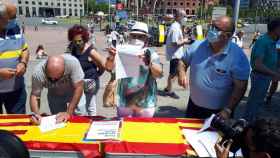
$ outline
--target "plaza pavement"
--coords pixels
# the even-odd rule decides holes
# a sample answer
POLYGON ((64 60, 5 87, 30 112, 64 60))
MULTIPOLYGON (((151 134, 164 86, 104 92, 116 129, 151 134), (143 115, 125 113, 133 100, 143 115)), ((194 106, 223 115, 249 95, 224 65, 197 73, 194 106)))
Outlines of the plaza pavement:
MULTIPOLYGON (((31 88, 31 77, 32 71, 36 65, 40 60, 35 59, 35 52, 36 48, 39 44, 43 44, 46 50, 49 55, 58 54, 62 54, 65 50, 67 43, 67 29, 64 27, 60 27, 58 26, 54 27, 40 26, 39 31, 35 32, 33 27, 28 27, 27 25, 25 35, 27 43, 29 44, 31 57, 28 66, 27 73, 25 74, 26 86, 28 94, 28 98, 26 106, 27 112, 30 113, 29 99, 31 88)), ((164 97, 158 96, 158 99, 156 115, 158 117, 184 117, 184 113, 189 94, 189 90, 187 89, 180 88, 176 82, 173 88, 180 97, 180 99, 173 99, 169 97, 164 97)), ((103 108, 102 97, 104 88, 109 79, 109 75, 106 71, 101 78, 101 87, 98 93, 97 100, 97 104, 98 106, 97 111, 98 115, 104 115, 102 116, 112 117, 116 116, 116 112, 115 108, 103 108)), ((268 106, 263 106, 260 111, 260 115, 280 117, 280 93, 277 93, 273 98, 272 104, 268 106)), ((162 89, 166 86, 166 82, 168 75, 169 67, 169 63, 165 60, 164 51, 164 47, 156 48, 156 49, 160 55, 164 68, 164 77, 157 80, 158 85, 158 89, 162 89)), ((102 51, 105 47, 105 37, 103 32, 96 32, 97 45, 98 51, 105 57, 107 56, 107 52, 102 51)), ((44 90, 42 94, 41 105, 41 112, 49 112, 48 103, 46 97, 47 90, 44 90)), ((249 87, 248 88, 245 98, 243 99, 236 112, 238 117, 242 114, 248 93, 249 87)), ((250 52, 250 49, 245 49, 246 54, 249 56, 250 52)), ((250 40, 246 40, 246 44, 247 46, 250 40)))

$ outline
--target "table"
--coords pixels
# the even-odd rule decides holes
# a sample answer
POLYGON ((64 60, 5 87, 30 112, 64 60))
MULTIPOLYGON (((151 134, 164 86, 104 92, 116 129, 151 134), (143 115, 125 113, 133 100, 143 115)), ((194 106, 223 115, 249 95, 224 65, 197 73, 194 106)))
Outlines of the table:
POLYGON ((127 158, 136 157, 150 157, 154 158, 163 157, 180 157, 183 155, 196 155, 194 151, 186 141, 181 132, 181 128, 200 129, 203 123, 203 120, 195 119, 161 118, 124 118, 121 125, 120 141, 108 141, 100 142, 84 141, 84 137, 90 126, 92 120, 97 121, 96 117, 92 118, 88 117, 76 116, 71 117, 66 127, 42 134, 37 126, 30 124, 30 115, 0 115, 0 129, 11 131, 22 139, 28 148, 32 156, 37 157, 49 157, 47 158, 56 157, 62 158, 69 157, 77 157, 94 158, 105 157, 109 158, 118 157, 123 157, 127 158))

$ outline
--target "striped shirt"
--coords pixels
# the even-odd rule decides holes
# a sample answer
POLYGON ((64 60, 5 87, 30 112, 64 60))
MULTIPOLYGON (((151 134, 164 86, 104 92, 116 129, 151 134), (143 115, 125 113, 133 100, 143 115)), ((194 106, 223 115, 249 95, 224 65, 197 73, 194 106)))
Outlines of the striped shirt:
MULTIPOLYGON (((22 54, 22 52, 28 48, 28 46, 25 42, 25 40, 22 34, 11 34, 7 35, 7 33, 5 37, 0 37, 0 68, 11 68, 16 69, 17 64, 20 62, 20 58, 22 54)), ((0 78, 0 93, 3 93, 12 92, 21 88, 24 87, 24 78, 23 76, 17 77, 15 76, 10 79, 7 80, 0 78)))

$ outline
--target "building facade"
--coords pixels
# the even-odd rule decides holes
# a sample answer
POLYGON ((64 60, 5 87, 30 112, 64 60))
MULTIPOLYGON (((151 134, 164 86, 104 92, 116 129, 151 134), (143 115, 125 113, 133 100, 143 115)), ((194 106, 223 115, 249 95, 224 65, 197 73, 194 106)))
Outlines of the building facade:
POLYGON ((28 17, 38 16, 41 17, 65 16, 83 16, 84 14, 84 0, 16 0, 17 10, 18 8, 18 14, 21 15, 28 17))
POLYGON ((171 14, 176 10, 181 9, 186 11, 186 14, 190 15, 194 15, 196 14, 199 7, 206 7, 210 5, 213 5, 219 1, 217 0, 125 0, 125 3, 127 8, 132 10, 136 7, 136 3, 138 2, 139 10, 140 13, 144 13, 148 14, 150 13, 163 14, 171 14))

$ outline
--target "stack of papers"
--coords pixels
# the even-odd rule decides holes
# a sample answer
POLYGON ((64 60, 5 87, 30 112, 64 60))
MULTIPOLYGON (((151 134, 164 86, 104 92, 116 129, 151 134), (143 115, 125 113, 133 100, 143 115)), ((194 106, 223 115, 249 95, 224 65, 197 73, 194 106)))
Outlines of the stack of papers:
POLYGON ((51 115, 53 116, 42 117, 41 122, 39 127, 41 132, 43 133, 46 132, 51 131, 56 129, 65 127, 66 125, 66 123, 56 123, 56 115, 51 115))
POLYGON ((138 77, 139 75, 139 67, 144 64, 142 60, 138 57, 143 53, 143 49, 142 48, 138 46, 128 45, 118 45, 116 49, 117 51, 116 57, 115 61, 116 79, 119 79, 131 77, 138 77))
POLYGON ((91 125, 89 130, 86 136, 85 140, 105 140, 119 140, 119 135, 120 121, 93 121, 91 125))
MULTIPOLYGON (((213 131, 206 131, 211 127, 211 123, 215 115, 213 114, 210 118, 206 119, 203 126, 199 131, 197 130, 184 129, 182 130, 183 134, 187 141, 194 149, 199 157, 216 157, 216 153, 214 147, 220 136, 217 132, 213 131)), ((236 154, 236 156, 242 156, 241 150, 238 150, 236 154)), ((230 152, 228 156, 232 157, 234 153, 230 152)))

